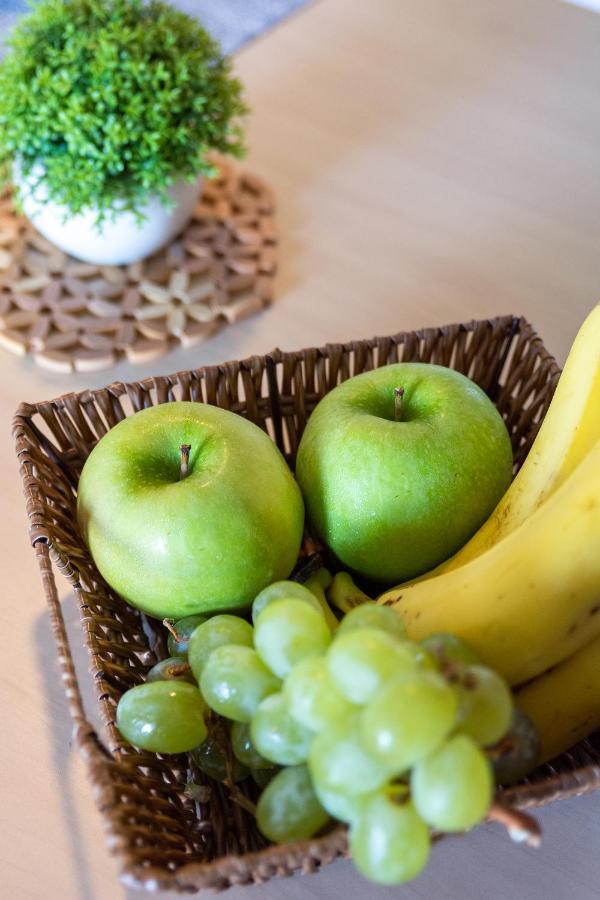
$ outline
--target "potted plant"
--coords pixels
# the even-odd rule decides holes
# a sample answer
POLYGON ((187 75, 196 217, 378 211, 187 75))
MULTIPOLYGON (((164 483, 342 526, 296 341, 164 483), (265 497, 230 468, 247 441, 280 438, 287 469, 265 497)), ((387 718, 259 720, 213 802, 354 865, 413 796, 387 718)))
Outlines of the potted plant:
POLYGON ((202 177, 215 174, 207 152, 214 150, 239 156, 244 151, 238 117, 246 112, 241 86, 215 40, 192 18, 159 0, 43 0, 18 24, 9 41, 10 51, 0 65, 0 162, 3 178, 14 183, 17 201, 39 231, 60 248, 81 259, 97 264, 124 264, 153 253, 186 225, 198 200, 202 177))

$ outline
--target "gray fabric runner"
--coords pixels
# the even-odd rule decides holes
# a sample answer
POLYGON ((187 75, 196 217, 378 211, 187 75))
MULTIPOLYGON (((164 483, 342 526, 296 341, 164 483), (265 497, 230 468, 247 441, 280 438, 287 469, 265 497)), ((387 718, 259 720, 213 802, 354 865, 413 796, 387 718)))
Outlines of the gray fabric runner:
MULTIPOLYGON (((229 54, 237 50, 245 43, 259 35, 292 12, 305 4, 308 0, 172 0, 173 5, 199 18, 205 28, 219 40, 225 53, 229 54)), ((27 11, 28 5, 26 0, 0 0, 0 35, 2 42, 20 14, 27 11)))

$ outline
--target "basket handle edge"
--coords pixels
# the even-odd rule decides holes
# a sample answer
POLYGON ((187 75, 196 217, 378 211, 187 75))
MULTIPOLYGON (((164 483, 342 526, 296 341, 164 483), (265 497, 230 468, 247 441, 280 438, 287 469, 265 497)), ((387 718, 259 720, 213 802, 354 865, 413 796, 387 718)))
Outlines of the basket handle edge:
POLYGON ((60 672, 70 714, 74 724, 73 733, 73 740, 79 752, 91 761, 95 758, 104 762, 112 760, 112 756, 102 741, 96 730, 86 717, 69 642, 54 575, 49 545, 46 539, 40 537, 32 543, 40 571, 45 595, 49 610, 53 635, 57 647, 60 672))

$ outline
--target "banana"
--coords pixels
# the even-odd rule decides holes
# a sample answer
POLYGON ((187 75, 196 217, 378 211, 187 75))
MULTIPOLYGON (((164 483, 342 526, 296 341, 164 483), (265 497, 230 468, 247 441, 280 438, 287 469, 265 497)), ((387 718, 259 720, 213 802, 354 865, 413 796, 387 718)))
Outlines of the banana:
POLYGON ((502 674, 513 686, 534 677, 569 656, 600 633, 600 444, 599 440, 576 469, 550 497, 517 528, 488 550, 465 565, 434 578, 390 590, 381 596, 377 602, 393 606, 404 619, 410 637, 418 640, 436 632, 450 632, 462 638, 480 655, 484 662, 502 674))
POLYGON ((563 483, 600 437, 600 303, 589 314, 580 329, 572 346, 549 408, 527 458, 504 496, 488 519, 470 540, 452 557, 433 570, 406 584, 412 584, 458 568, 483 553, 517 528, 563 483))
POLYGON ((515 694, 516 706, 531 719, 538 732, 541 742, 538 764, 554 758, 600 727, 600 637, 597 637, 560 664, 531 681, 515 694))

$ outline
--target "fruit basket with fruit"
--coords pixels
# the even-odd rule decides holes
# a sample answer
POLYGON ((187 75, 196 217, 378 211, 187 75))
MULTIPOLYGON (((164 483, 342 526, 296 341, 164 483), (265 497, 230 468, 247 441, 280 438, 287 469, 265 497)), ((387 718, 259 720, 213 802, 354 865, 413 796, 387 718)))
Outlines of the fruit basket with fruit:
MULTIPOLYGON (((261 881, 298 870, 310 873, 348 851, 348 841, 358 869, 376 881, 399 882, 417 873, 427 858, 431 833, 461 830, 488 816, 535 841, 535 825, 520 810, 600 787, 600 742, 588 733, 600 723, 595 671, 600 657, 600 626, 596 626, 598 570, 590 545, 598 523, 598 308, 583 327, 551 406, 560 371, 527 321, 511 316, 249 359, 20 406, 14 425, 33 546, 40 568, 79 746, 125 882, 139 887, 188 891, 261 881), (409 554, 397 541, 413 506, 390 504, 388 492, 365 494, 355 508, 357 520, 377 504, 387 511, 371 532, 367 514, 358 547, 335 515, 347 503, 338 470, 365 469, 356 420, 344 431, 344 409, 332 416, 343 433, 330 461, 320 444, 323 415, 312 411, 331 409, 334 395, 348 403, 354 385, 385 383, 384 427, 418 418, 412 375, 396 362, 435 364, 467 375, 492 401, 507 426, 513 456, 483 393, 470 385, 462 430, 477 405, 488 421, 495 475, 488 480, 475 451, 453 433, 448 439, 477 481, 462 516, 458 502, 437 535, 433 517, 409 554), (95 730, 84 709, 61 612, 53 568, 65 574, 77 595, 103 727, 95 730), (225 466, 231 493, 225 509, 206 504, 199 522, 192 499, 171 507, 170 495, 204 483, 225 466), (324 560, 339 572, 333 578, 322 565, 322 546, 311 536, 303 538, 300 492, 272 442, 296 472, 312 524, 334 553, 324 560), (390 545, 398 549, 382 580, 389 588, 374 605, 344 570, 363 571, 362 587, 374 596, 377 571, 390 563, 390 545), (189 574, 211 600, 209 610, 190 603, 189 574), (202 555, 217 535, 220 566, 211 569, 202 555), (151 470, 142 486, 132 475, 144 451, 151 470), (320 502, 333 481, 337 500, 327 510, 320 502), (160 458, 165 444, 169 454, 167 488, 160 458), (402 372, 407 381, 394 390, 387 376, 402 372), (485 501, 478 520, 463 524, 474 506, 485 501), (492 803, 492 763, 500 784, 492 803), (219 456, 219 439, 228 433, 227 451, 219 456), (512 462, 517 475, 505 496, 512 462), (538 726, 541 748, 526 723, 538 726), (252 565, 234 567, 239 554, 252 565), (161 482, 160 504, 151 492, 161 482)), ((438 518, 458 489, 453 482, 429 498, 438 518)), ((414 458, 428 458, 427 474, 436 473, 434 449, 420 448, 414 458)), ((429 412, 449 394, 422 395, 429 412)), ((447 375, 451 395, 459 376, 447 375)))

